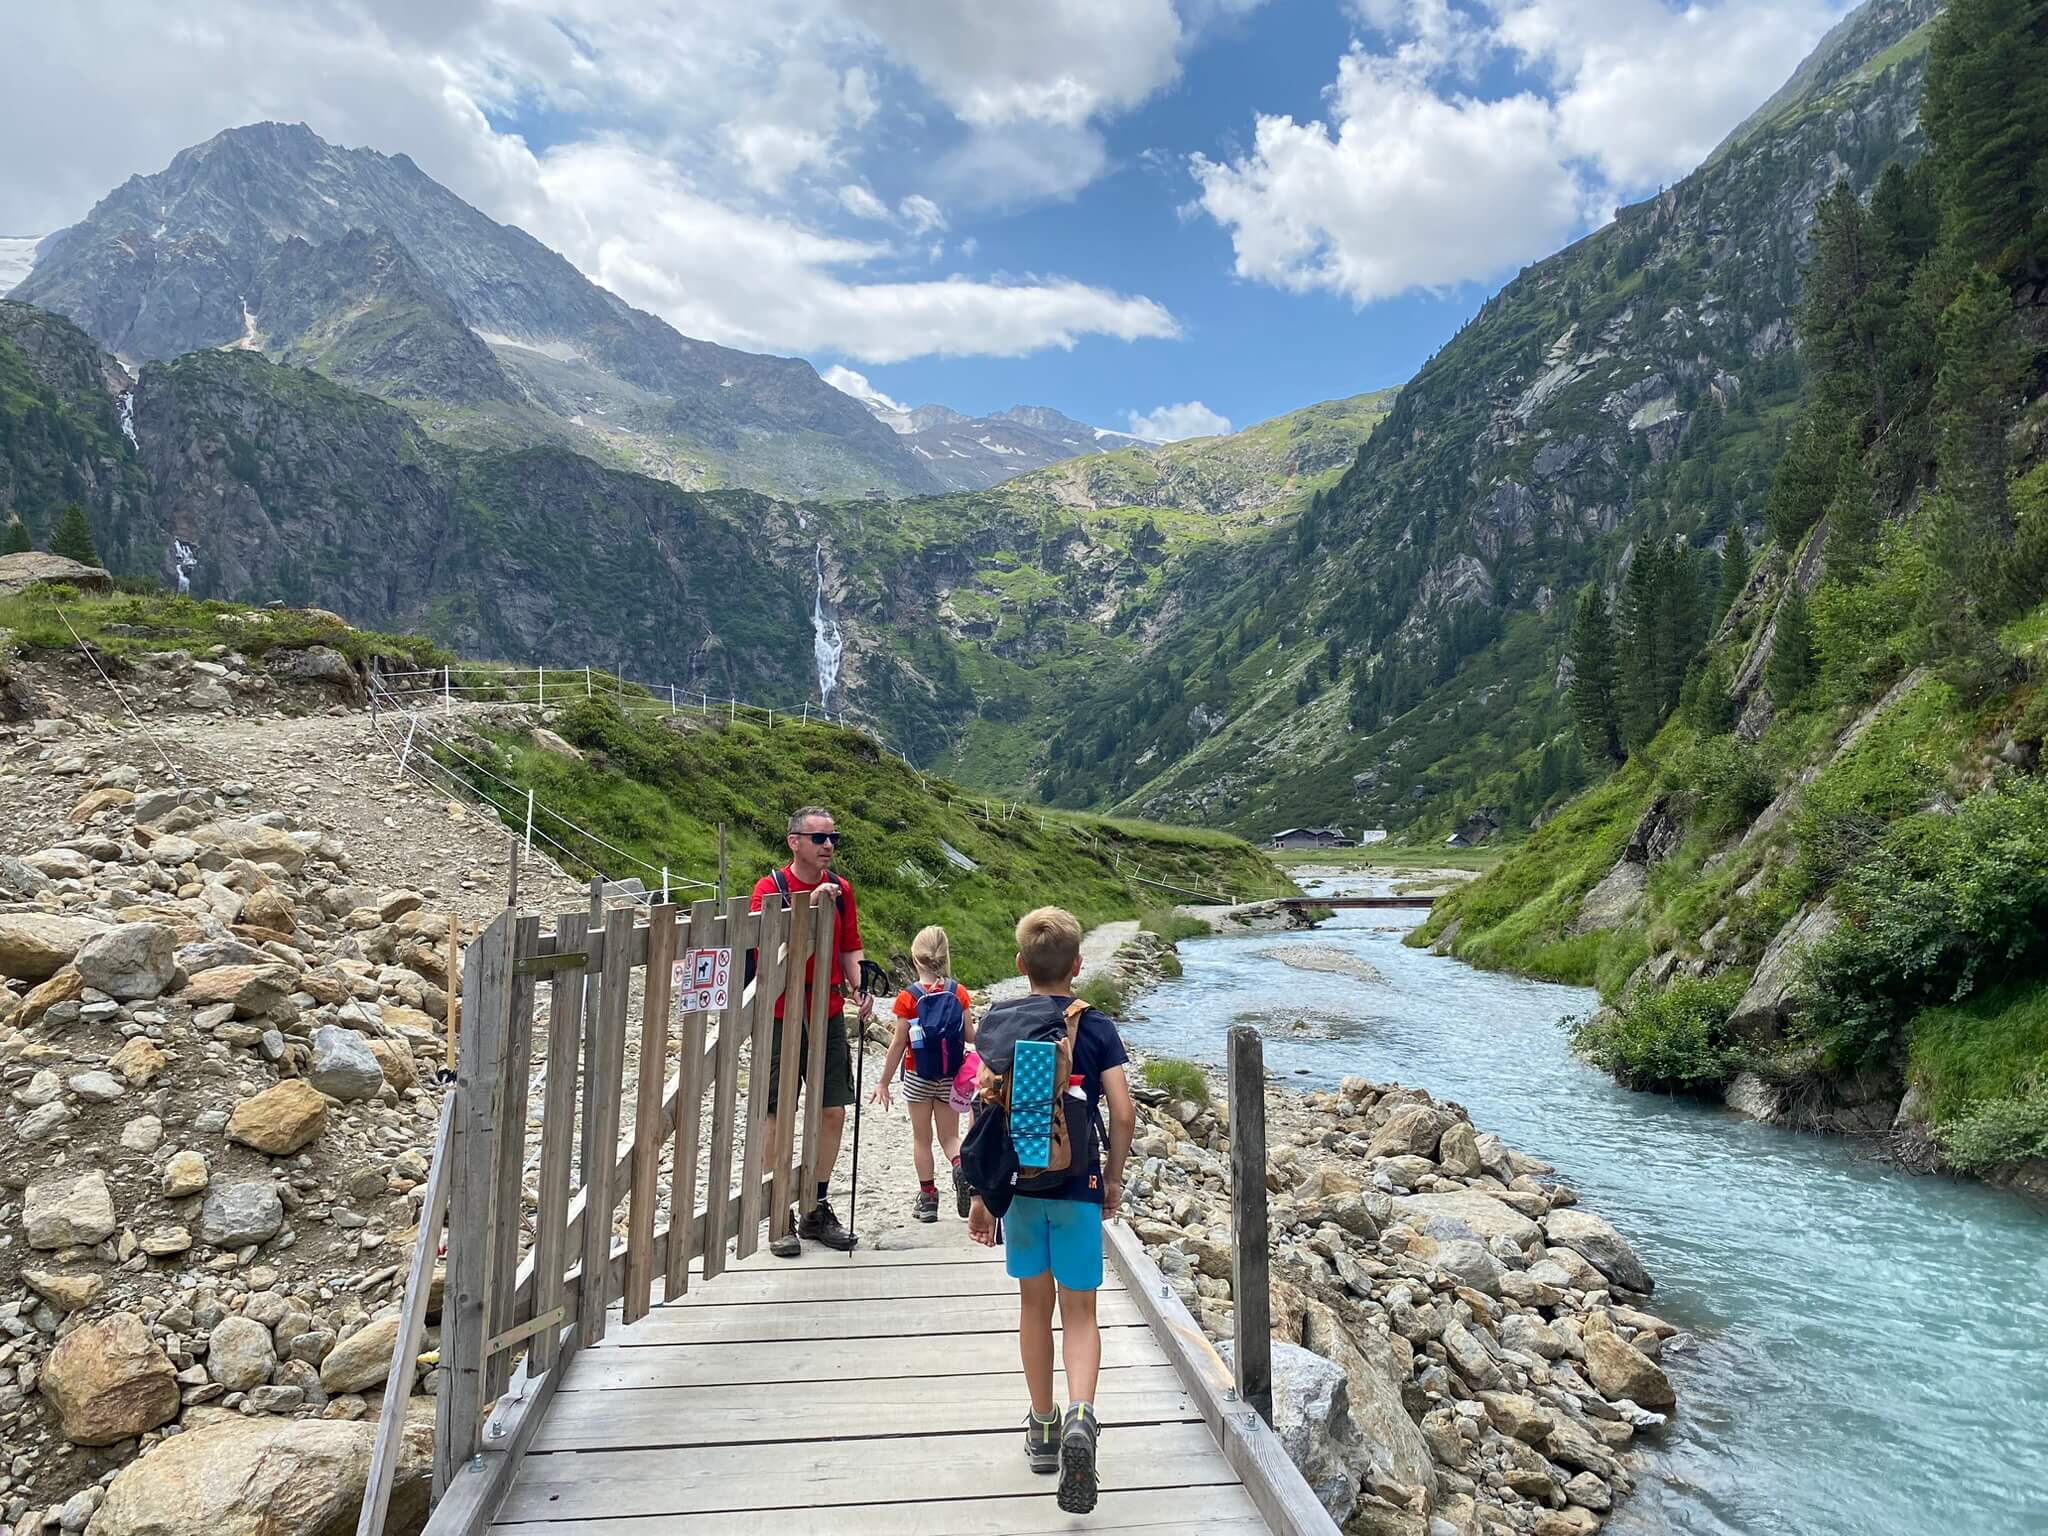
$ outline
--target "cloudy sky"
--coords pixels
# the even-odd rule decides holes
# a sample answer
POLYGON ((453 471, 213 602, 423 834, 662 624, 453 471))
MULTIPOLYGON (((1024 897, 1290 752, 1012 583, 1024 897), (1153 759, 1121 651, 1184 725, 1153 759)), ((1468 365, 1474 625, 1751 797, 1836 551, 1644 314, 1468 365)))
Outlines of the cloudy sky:
POLYGON ((808 357, 835 379, 910 404, 937 400, 971 411, 1047 402, 1097 423, 1162 436, 1212 430, 1405 379, 1507 275, 1607 219, 1613 207, 1683 175, 1782 80, 1846 7, 1837 0, 955 0, 72 0, 16 10, 0 60, 0 132, 13 150, 0 189, 0 236, 41 235, 81 217, 105 190, 225 127, 267 118, 306 122, 331 141, 403 153, 494 217, 524 226, 606 286, 697 337, 808 357))

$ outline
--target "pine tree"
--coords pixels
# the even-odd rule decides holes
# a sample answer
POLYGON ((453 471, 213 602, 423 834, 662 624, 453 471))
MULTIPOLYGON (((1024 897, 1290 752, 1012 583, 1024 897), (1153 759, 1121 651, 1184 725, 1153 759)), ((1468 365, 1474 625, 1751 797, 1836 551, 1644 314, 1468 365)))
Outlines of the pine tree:
POLYGON ((1788 589, 1779 607, 1773 649, 1764 670, 1774 703, 1780 710, 1789 707, 1803 694, 1814 678, 1816 666, 1813 632, 1804 591, 1796 578, 1788 581, 1788 589))
POLYGON ((1834 494, 1840 473, 1843 433, 1833 414, 1819 407, 1807 413, 1794 430, 1780 459, 1766 506, 1766 524, 1771 537, 1789 554, 1824 514, 1834 494))
POLYGON ((27 552, 33 547, 26 525, 16 516, 10 519, 4 531, 0 533, 0 555, 6 555, 27 552))
POLYGON ((1619 762, 1623 756, 1616 693, 1615 637, 1609 610, 1597 581, 1586 589, 1576 611, 1570 643, 1573 672, 1568 691, 1569 707, 1586 756, 1619 762))
POLYGON ((2036 281, 2048 275, 2048 105, 2048 10, 2037 0, 1953 0, 1931 40, 1922 117, 1934 145, 1933 174, 1945 218, 1944 235, 1966 260, 1990 263, 2001 272, 2036 281))
POLYGON ((1892 311, 1885 307, 1869 216, 1845 178, 1818 205, 1812 235, 1812 258, 1806 275, 1806 297, 1800 316, 1800 329, 1824 399, 1851 421, 1872 418, 1880 432, 1888 422, 1882 350, 1892 311))
POLYGON ((80 504, 73 502, 67 506, 50 538, 49 553, 72 559, 85 565, 97 567, 101 563, 94 541, 90 524, 80 504))
POLYGON ((1719 579, 1719 613, 1723 615, 1732 610, 1746 588, 1750 572, 1750 556, 1744 528, 1738 521, 1730 530, 1722 552, 1719 579))
POLYGON ((1878 490, 1858 434, 1853 432, 1846 436, 1841 451, 1841 467, 1827 513, 1826 571, 1829 579, 1852 583, 1869 562, 1882 519, 1878 490))
POLYGON ((2010 615, 2015 597, 2010 576, 2015 524, 2007 472, 2009 431, 2024 384, 2025 366, 2005 285, 1981 268, 1974 269, 1940 320, 1941 369, 1936 387, 1936 411, 1939 434, 1937 491, 1933 501, 1933 554, 1954 595, 1975 616, 1991 623, 2010 615))

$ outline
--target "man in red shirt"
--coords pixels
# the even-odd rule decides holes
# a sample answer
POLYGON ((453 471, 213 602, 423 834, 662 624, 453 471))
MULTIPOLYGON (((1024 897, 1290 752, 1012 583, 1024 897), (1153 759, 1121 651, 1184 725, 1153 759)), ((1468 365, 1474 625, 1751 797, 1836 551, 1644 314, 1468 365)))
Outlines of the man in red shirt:
MULTIPOLYGON (((830 1002, 825 1032, 826 1047, 819 1155, 814 1200, 787 1236, 770 1243, 777 1257, 794 1258, 800 1253, 799 1235, 840 1251, 849 1251, 856 1243, 828 1204, 829 1180, 837 1158, 848 1106, 857 1098, 843 1008, 850 981, 858 989, 864 955, 855 896, 849 881, 830 870, 840 840, 831 813, 812 805, 793 813, 788 824, 789 864, 756 882, 750 908, 758 912, 765 900, 815 891, 835 906, 835 938, 829 978, 830 1002)), ((776 999, 765 1128, 771 1148, 775 1144, 785 995, 776 999)), ((793 1026, 798 1032, 800 1078, 808 1069, 805 1018, 799 1016, 793 1026)), ((873 998, 864 991, 857 992, 858 1016, 863 1027, 873 1013, 873 998)), ((819 957, 813 956, 806 986, 815 986, 819 978, 819 957)), ((792 987, 800 1016, 804 1006, 802 988, 792 987)))

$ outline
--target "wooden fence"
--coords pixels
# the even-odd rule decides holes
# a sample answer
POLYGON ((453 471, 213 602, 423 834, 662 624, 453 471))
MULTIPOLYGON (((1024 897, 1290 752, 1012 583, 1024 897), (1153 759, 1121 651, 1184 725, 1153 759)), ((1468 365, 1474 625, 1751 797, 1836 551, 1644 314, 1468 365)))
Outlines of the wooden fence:
POLYGON ((836 943, 834 902, 802 894, 753 914, 746 898, 559 914, 546 934, 540 917, 504 912, 468 947, 462 980, 462 1029, 455 1088, 444 1104, 359 1536, 378 1536, 386 1515, 406 1397, 424 1331, 441 1213, 448 1219, 430 1533, 466 1531, 490 1514, 573 1353, 603 1339, 614 1302, 628 1324, 650 1311, 657 1276, 670 1297, 723 1272, 729 1241, 742 1259, 757 1251, 764 1214, 776 1236, 792 1221, 792 1192, 809 1186, 821 1125, 828 987, 804 988, 812 959, 836 943), (767 1103, 775 1002, 790 978, 788 1017, 806 1030, 808 1051, 782 1050, 776 1096, 784 1110, 802 1100, 804 1165, 796 1161, 796 1115, 780 1113, 768 1145, 767 1103), (709 951, 714 974, 722 951, 728 984, 723 1008, 677 1008, 675 980, 694 981, 690 960, 709 951), (531 1247, 520 1257, 527 1201, 527 1149, 536 1129, 539 1150, 531 1247), (536 1046, 536 1012, 546 986, 545 1041, 536 1046), (748 951, 759 953, 758 979, 743 982, 748 951), (634 1104, 630 1136, 620 1139, 627 1097, 634 1104), (637 1065, 628 1083, 628 1043, 637 1043, 637 1065), (529 1125, 537 1069, 540 1115, 529 1125), (807 1057, 808 1082, 799 1084, 799 1054, 807 1057))

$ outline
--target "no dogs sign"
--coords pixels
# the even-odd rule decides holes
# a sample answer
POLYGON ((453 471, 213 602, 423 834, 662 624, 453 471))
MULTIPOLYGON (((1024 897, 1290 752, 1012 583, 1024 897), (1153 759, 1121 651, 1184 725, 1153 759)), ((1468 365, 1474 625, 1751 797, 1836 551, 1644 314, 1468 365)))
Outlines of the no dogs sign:
POLYGON ((729 948, 691 949, 674 964, 672 984, 676 1002, 685 1012, 713 1012, 725 1010, 728 1005, 730 977, 733 951, 729 948))

